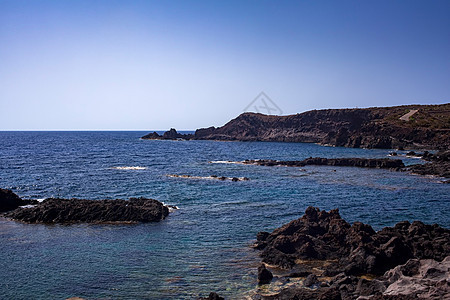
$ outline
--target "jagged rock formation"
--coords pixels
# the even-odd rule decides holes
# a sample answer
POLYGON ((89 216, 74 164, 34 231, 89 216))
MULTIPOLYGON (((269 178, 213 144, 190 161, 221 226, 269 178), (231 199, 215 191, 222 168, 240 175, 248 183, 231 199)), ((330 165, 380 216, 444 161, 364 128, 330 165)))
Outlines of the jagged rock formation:
POLYGON ((24 208, 19 208, 5 214, 5 216, 12 219, 29 223, 44 223, 48 224, 63 223, 117 223, 152 222, 159 221, 165 218, 169 213, 169 209, 157 200, 144 198, 130 198, 130 200, 96 200, 74 199, 60 199, 50 198, 32 207, 24 208))
POLYGON ((417 221, 411 223, 407 221, 401 222, 392 227, 386 227, 376 233, 371 226, 358 222, 351 225, 341 218, 337 209, 326 212, 310 206, 305 212, 304 216, 285 225, 275 230, 271 233, 258 233, 256 248, 263 250, 261 254, 263 262, 285 268, 292 268, 298 259, 337 260, 333 272, 343 271, 349 275, 373 274, 380 275, 389 269, 404 263, 411 258, 431 258, 440 261, 450 254, 450 231, 437 225, 427 225, 417 221))
POLYGON ((8 211, 13 210, 21 206, 22 206, 39 203, 35 200, 24 200, 22 199, 10 190, 6 189, 0 189, 0 213, 8 211))
POLYGON ((432 175, 441 177, 450 178, 450 150, 445 151, 441 151, 435 154, 432 154, 427 152, 418 155, 426 160, 430 162, 423 164, 418 164, 410 166, 406 169, 416 174, 423 175, 432 175))
MULTIPOLYGON (((277 116, 254 113, 244 113, 221 127, 213 127, 198 129, 194 135, 184 135, 179 138, 186 139, 221 140, 252 141, 305 142, 319 143, 328 145, 359 148, 385 148, 441 149, 448 149, 450 145, 450 103, 441 105, 415 105, 359 109, 332 109, 308 111, 300 114, 285 116, 277 116), (411 110, 419 110, 407 121, 399 119, 411 110)), ((156 134, 152 133, 149 138, 154 138, 156 134)), ((175 136, 172 130, 170 136, 175 136)))
POLYGON ((437 225, 426 225, 418 221, 411 223, 404 221, 376 232, 368 225, 358 222, 351 225, 341 218, 337 209, 326 212, 309 206, 304 216, 276 229, 272 233, 264 232, 258 233, 255 248, 262 250, 262 262, 296 271, 284 277, 277 277, 278 282, 285 282, 285 286, 279 292, 265 295, 263 291, 257 292, 251 299, 344 299, 374 300, 383 299, 446 299, 450 297, 450 230, 442 228, 437 225), (291 277, 302 277, 306 279, 297 284, 289 282, 291 277), (316 288, 304 288, 313 286, 316 288))
POLYGON ((191 134, 181 134, 177 132, 174 128, 169 129, 171 130, 165 132, 162 136, 157 133, 158 132, 153 132, 141 137, 142 139, 159 140, 173 140, 184 139, 188 140, 193 138, 194 136, 191 134))
POLYGON ((311 157, 301 161, 289 161, 267 160, 246 160, 241 163, 246 164, 253 164, 265 166, 284 166, 303 167, 307 165, 316 165, 339 166, 361 167, 368 168, 375 168, 392 169, 396 169, 404 167, 402 160, 398 159, 391 159, 387 158, 379 159, 357 158, 323 158, 317 157, 313 158, 311 157))

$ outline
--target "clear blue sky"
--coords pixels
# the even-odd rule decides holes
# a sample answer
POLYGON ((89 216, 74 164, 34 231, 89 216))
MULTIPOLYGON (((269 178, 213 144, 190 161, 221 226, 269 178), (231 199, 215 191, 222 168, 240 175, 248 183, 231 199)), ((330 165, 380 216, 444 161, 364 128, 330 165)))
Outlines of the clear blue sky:
POLYGON ((450 1, 179 1, 42 1, 0 0, 0 130, 43 129, 166 129, 174 127, 180 130, 222 125, 238 115, 262 90, 271 97, 286 115, 313 109, 402 105, 416 103, 422 104, 450 102, 450 1))

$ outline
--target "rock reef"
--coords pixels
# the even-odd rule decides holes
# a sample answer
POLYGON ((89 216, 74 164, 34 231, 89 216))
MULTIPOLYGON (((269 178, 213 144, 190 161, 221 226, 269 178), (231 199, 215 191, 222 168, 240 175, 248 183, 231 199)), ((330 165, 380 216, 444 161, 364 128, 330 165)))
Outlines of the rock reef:
POLYGON ((40 203, 31 207, 22 208, 18 208, 5 214, 5 217, 24 222, 29 223, 62 224, 81 223, 142 223, 159 221, 165 218, 169 213, 169 208, 157 200, 144 198, 131 198, 128 200, 97 200, 49 198, 40 203))
POLYGON ((446 178, 450 178, 450 150, 445 151, 440 151, 435 154, 432 154, 428 152, 424 152, 423 154, 419 154, 411 153, 427 161, 427 163, 423 164, 417 164, 409 166, 407 170, 413 173, 421 175, 432 175, 446 178))
POLYGON ((303 216, 271 232, 258 232, 255 248, 261 250, 262 261, 267 264, 291 271, 283 280, 288 281, 290 277, 306 277, 302 285, 292 285, 273 295, 256 294, 254 299, 413 299, 420 297, 431 299, 443 299, 450 296, 450 231, 437 225, 427 225, 417 221, 411 223, 407 221, 401 222, 392 227, 388 227, 376 232, 368 225, 358 222, 351 225, 341 218, 337 209, 326 212, 310 206, 303 216), (317 285, 316 289, 305 289, 305 286, 317 285))
POLYGON ((404 167, 402 160, 398 159, 393 159, 385 158, 381 159, 359 158, 325 158, 317 157, 313 158, 311 157, 301 161, 289 161, 267 160, 246 160, 241 163, 246 164, 252 164, 266 166, 280 166, 303 167, 309 165, 343 166, 371 168, 396 169, 404 167))

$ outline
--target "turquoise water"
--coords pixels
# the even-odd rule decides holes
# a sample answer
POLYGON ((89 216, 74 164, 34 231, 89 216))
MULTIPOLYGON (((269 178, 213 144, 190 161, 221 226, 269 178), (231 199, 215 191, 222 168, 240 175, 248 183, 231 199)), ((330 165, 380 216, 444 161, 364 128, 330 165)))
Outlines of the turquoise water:
MULTIPOLYGON (((93 199, 110 199, 143 196, 157 199, 180 208, 162 222, 151 224, 129 225, 39 225, 23 224, 0 218, 0 299, 62 299, 75 296, 90 299, 192 299, 215 290, 230 299, 236 299, 256 285, 257 252, 249 248, 258 231, 271 230, 302 215, 307 206, 312 205, 325 209, 339 208, 342 216, 350 222, 359 221, 371 224, 376 230, 403 220, 418 220, 450 227, 450 185, 441 184, 439 179, 383 170, 336 167, 314 167, 296 168, 210 163, 209 161, 256 159, 300 160, 311 156, 334 157, 386 157, 390 150, 373 150, 324 147, 313 144, 287 143, 193 141, 152 141, 138 139, 147 132, 0 132, 0 187, 11 189, 23 198, 74 197, 93 199), (170 178, 168 174, 207 176, 250 177, 250 181, 237 182, 194 179, 170 178), (138 170, 123 170, 115 167, 144 167, 138 170)), ((416 163, 417 159, 406 159, 405 163, 416 163)))

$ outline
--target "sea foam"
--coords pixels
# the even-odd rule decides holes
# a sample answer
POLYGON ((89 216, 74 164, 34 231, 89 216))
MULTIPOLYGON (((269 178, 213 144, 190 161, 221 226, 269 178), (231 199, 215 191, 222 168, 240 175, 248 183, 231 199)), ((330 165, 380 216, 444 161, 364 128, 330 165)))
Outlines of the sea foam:
POLYGON ((147 167, 137 166, 120 166, 116 167, 112 167, 111 169, 122 170, 143 170, 147 169, 147 167))

